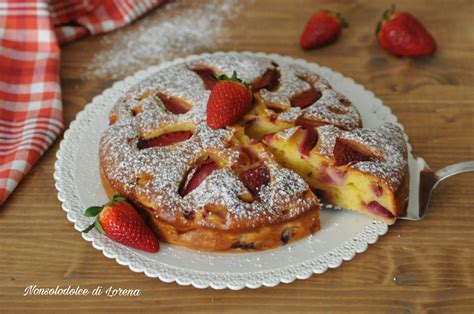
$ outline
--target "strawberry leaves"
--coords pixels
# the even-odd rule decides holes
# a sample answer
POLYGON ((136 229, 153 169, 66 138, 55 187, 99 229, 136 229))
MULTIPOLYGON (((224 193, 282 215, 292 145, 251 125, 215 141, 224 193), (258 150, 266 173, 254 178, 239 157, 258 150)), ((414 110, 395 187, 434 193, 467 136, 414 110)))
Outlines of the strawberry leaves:
POLYGON ((109 204, 113 204, 120 201, 127 201, 127 199, 118 194, 114 195, 111 202, 109 202, 109 204), (112 202, 114 203, 111 203, 112 202))
POLYGON ((84 233, 87 233, 92 230, 95 226, 95 223, 94 223, 90 225, 85 229, 80 232, 84 233))
POLYGON ((381 28, 383 22, 389 19, 391 15, 395 12, 395 6, 393 3, 390 8, 386 9, 383 13, 382 18, 377 24, 376 28, 375 35, 379 35, 378 34, 381 28))
POLYGON ((340 12, 331 12, 339 21, 341 23, 341 27, 345 28, 349 27, 349 25, 347 21, 340 12))
POLYGON ((97 231, 101 234, 105 234, 105 231, 103 230, 102 225, 101 225, 99 220, 99 216, 97 216, 97 217, 94 224, 93 224, 97 231))
POLYGON ((238 83, 243 84, 248 87, 249 87, 249 84, 248 84, 239 78, 236 71, 233 71, 232 75, 233 76, 229 77, 225 74, 221 74, 217 76, 217 79, 220 81, 230 81, 238 83))
POLYGON ((94 217, 98 215, 103 208, 103 206, 94 206, 87 208, 84 214, 87 217, 94 217))
POLYGON ((105 235, 112 240, 121 244, 152 253, 159 252, 159 244, 157 239, 152 230, 148 227, 143 219, 132 205, 123 197, 119 195, 114 195, 111 200, 102 206, 93 206, 86 209, 84 213, 85 217, 96 217, 93 223, 83 230, 85 234, 95 229, 101 234, 105 235))
POLYGON ((101 206, 94 206, 90 207, 85 210, 84 215, 87 217, 96 217, 96 218, 95 222, 88 226, 86 229, 82 230, 83 233, 87 233, 94 229, 94 228, 102 234, 104 234, 104 231, 99 221, 99 214, 101 213, 105 206, 109 206, 114 205, 119 202, 126 201, 127 201, 125 198, 118 194, 117 194, 113 196, 113 197, 110 201, 105 204, 101 206))

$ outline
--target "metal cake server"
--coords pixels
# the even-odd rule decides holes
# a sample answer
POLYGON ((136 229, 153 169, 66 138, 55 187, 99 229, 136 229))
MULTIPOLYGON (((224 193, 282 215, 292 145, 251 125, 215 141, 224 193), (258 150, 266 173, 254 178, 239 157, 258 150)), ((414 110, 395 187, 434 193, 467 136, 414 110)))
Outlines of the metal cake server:
POLYGON ((423 219, 427 211, 432 193, 439 183, 445 179, 454 175, 466 172, 474 171, 474 161, 468 161, 450 165, 436 171, 432 170, 427 164, 424 159, 418 157, 418 158, 409 160, 410 186, 410 190, 406 212, 399 217, 401 219, 410 220, 414 220, 414 221, 423 219))

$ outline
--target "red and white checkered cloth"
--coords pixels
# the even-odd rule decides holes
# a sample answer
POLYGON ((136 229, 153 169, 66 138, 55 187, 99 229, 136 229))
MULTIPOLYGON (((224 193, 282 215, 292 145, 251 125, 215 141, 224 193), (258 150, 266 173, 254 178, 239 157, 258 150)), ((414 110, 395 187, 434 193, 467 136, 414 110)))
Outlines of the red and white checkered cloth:
POLYGON ((61 91, 59 80, 59 62, 60 52, 59 45, 85 36, 114 30, 128 23, 161 4, 164 0, 22 0, 11 1, 5 2, 0 1, 0 206, 26 173, 63 130, 62 117, 61 91))

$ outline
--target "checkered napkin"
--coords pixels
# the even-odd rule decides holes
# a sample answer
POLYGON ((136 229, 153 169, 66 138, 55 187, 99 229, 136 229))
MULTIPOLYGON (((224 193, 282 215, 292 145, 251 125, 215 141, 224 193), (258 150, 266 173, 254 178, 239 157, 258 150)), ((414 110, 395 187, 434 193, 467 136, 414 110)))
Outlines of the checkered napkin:
POLYGON ((28 0, 6 1, 0 0, 0 206, 26 173, 63 130, 62 117, 61 91, 59 81, 59 62, 60 52, 59 45, 86 36, 114 30, 130 22, 159 5, 166 0, 28 0))

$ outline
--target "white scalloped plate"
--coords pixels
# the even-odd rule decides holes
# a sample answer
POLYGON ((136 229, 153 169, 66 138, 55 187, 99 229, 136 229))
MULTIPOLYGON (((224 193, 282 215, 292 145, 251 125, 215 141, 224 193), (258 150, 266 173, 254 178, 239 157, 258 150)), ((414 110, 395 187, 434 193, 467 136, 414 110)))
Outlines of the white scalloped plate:
MULTIPOLYGON (((230 289, 257 288, 263 286, 275 286, 281 282, 289 283, 297 279, 308 279, 313 273, 320 274, 331 268, 339 267, 343 261, 349 261, 358 253, 363 252, 381 236, 389 230, 386 224, 352 212, 323 209, 321 215, 322 229, 315 235, 277 249, 262 252, 233 254, 221 254, 193 251, 162 243, 160 252, 156 254, 145 253, 116 243, 94 231, 83 235, 84 239, 90 242, 108 258, 115 258, 119 264, 128 266, 134 272, 144 272, 147 277, 159 278, 165 282, 176 282, 181 285, 192 285, 198 288, 230 289)), ((80 112, 65 133, 58 152, 54 176, 59 199, 69 219, 78 231, 83 230, 90 222, 90 218, 83 217, 83 210, 89 206, 101 204, 107 201, 99 176, 98 145, 101 133, 107 127, 109 111, 118 98, 131 87, 159 69, 180 62, 189 61, 209 54, 202 54, 167 62, 147 69, 116 83, 97 97, 80 112)), ((278 63, 293 62, 314 70, 327 80, 337 90, 348 97, 356 106, 361 114, 365 126, 373 127, 389 121, 402 127, 386 105, 371 92, 366 90, 351 79, 329 69, 303 60, 272 54, 242 52, 246 54, 270 57, 278 63)), ((408 145, 410 163, 414 162, 410 145, 408 145)))

